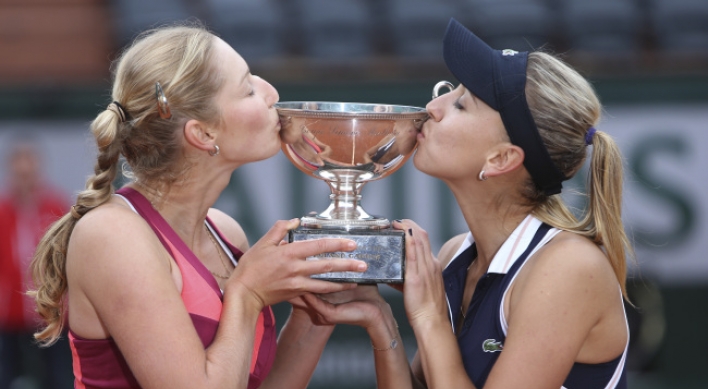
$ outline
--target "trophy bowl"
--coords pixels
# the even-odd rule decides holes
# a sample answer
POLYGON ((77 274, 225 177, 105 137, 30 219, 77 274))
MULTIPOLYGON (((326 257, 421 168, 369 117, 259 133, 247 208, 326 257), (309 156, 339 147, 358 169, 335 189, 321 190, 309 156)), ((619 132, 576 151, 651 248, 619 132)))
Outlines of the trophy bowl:
MULTIPOLYGON (((361 190, 366 183, 386 177, 400 168, 412 156, 417 144, 417 134, 428 117, 425 108, 407 106, 364 103, 336 102, 282 102, 276 104, 281 123, 282 151, 297 168, 306 174, 325 181, 331 190, 329 207, 319 214, 302 217, 300 227, 295 231, 291 231, 291 241, 329 237, 346 237, 357 241, 358 247, 355 252, 345 254, 350 258, 369 260, 369 270, 360 276, 328 273, 320 278, 367 283, 386 282, 402 282, 403 258, 403 235, 401 231, 392 230, 390 221, 386 218, 368 214, 361 206, 361 190)), ((335 257, 346 253, 330 253, 335 257)))

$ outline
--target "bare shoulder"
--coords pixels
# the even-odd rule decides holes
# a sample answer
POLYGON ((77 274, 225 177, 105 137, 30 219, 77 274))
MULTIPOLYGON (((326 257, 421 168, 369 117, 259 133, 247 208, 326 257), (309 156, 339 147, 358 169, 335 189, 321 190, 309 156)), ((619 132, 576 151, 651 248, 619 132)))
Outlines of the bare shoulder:
POLYGON ((236 247, 245 252, 249 247, 249 243, 245 232, 238 222, 222 211, 215 208, 210 208, 208 212, 208 216, 215 224, 221 232, 229 241, 232 244, 236 247))
POLYGON ((563 231, 537 252, 520 272, 515 289, 529 288, 535 290, 540 288, 549 292, 568 293, 569 298, 572 294, 575 298, 597 300, 604 296, 610 301, 616 301, 619 285, 613 269, 608 259, 602 250, 597 245, 587 238, 571 232, 563 231))
POLYGON ((116 199, 112 200, 86 213, 76 224, 72 234, 72 241, 75 241, 85 249, 94 246, 121 244, 133 241, 138 237, 145 238, 144 233, 151 230, 143 218, 133 211, 128 206, 116 199))
POLYGON ((610 276, 609 279, 615 279, 611 265, 608 259, 600 247, 589 239, 576 233, 562 231, 544 247, 539 253, 539 265, 547 267, 557 267, 572 274, 593 274, 597 276, 610 276))
MULTIPOLYGON (((77 222, 70 238, 67 252, 66 271, 69 288, 71 328, 83 336, 103 338, 107 336, 116 336, 117 326, 125 324, 124 319, 130 316, 133 309, 136 313, 135 318, 157 310, 155 306, 139 309, 155 301, 151 296, 167 296, 176 302, 180 300, 179 292, 171 273, 171 259, 152 229, 145 220, 116 198, 88 212, 77 222)), ((164 303, 165 299, 156 299, 164 303)))
POLYGON ((452 260, 454 255, 465 240, 467 233, 463 233, 456 236, 447 241, 441 248, 438 254, 437 258, 441 264, 443 268, 452 260))
MULTIPOLYGON (((82 265, 76 269, 91 269, 97 267, 101 267, 105 269, 107 264, 115 262, 116 266, 130 261, 133 256, 141 258, 151 255, 162 255, 161 244, 145 220, 126 205, 119 200, 114 199, 92 210, 83 216, 76 224, 71 236, 69 247, 69 266, 73 261, 82 265)), ((168 265, 163 260, 162 265, 168 265)))
MULTIPOLYGON (((536 365, 537 376, 534 380, 547 383, 544 387, 559 387, 574 361, 595 364, 611 360, 621 353, 626 343, 626 326, 618 280, 608 259, 600 248, 589 239, 571 232, 562 231, 535 253, 519 271, 507 294, 503 309, 508 325, 508 334, 504 349, 507 357, 500 358, 494 369, 505 371, 516 365, 536 365)), ((487 382, 501 382, 502 376, 493 372, 487 382)))

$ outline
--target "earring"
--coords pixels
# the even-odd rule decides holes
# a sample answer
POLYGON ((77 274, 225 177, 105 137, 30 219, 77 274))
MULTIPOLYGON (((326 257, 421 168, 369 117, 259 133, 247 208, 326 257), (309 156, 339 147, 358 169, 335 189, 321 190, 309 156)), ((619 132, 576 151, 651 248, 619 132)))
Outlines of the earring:
POLYGON ((483 169, 479 174, 478 179, 480 180, 478 181, 483 181, 487 180, 488 177, 485 176, 485 172, 483 169))
POLYGON ((208 154, 213 157, 218 155, 220 151, 220 149, 218 145, 214 145, 214 150, 212 151, 208 151, 208 154))

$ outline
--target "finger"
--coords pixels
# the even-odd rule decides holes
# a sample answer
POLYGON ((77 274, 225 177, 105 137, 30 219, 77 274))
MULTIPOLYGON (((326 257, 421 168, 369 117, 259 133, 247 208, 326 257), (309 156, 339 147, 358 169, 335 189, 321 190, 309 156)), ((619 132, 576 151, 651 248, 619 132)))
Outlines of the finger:
POLYGON ((305 293, 302 297, 306 304, 313 309, 321 313, 326 311, 332 308, 333 304, 325 300, 324 300, 317 296, 310 293, 305 293))
POLYGON ((335 306, 314 296, 310 294, 305 298, 305 302, 311 310, 313 310, 317 315, 321 324, 325 324, 329 325, 336 324, 334 319, 335 306))
POLYGON ((405 233, 406 258, 405 269, 405 277, 408 278, 409 274, 415 274, 418 272, 417 255, 417 250, 415 238, 412 234, 413 234, 412 229, 407 229, 405 233))
POLYGON ((300 270, 307 275, 312 275, 333 272, 364 272, 368 268, 367 263, 359 260, 349 259, 320 259, 316 260, 310 260, 301 263, 300 270))
POLYGON ((289 220, 280 220, 275 223, 271 228, 256 244, 263 242, 270 245, 278 246, 284 239, 289 230, 295 229, 299 226, 300 220, 296 218, 289 220))
POLYGON ((317 294, 321 294, 339 292, 355 288, 358 285, 354 283, 343 283, 327 281, 318 279, 308 278, 303 284, 303 289, 311 293, 317 294))
POLYGON ((321 300, 318 302, 313 301, 311 306, 322 318, 326 322, 330 324, 335 324, 339 323, 344 324, 355 324, 360 322, 368 316, 361 310, 366 308, 371 306, 369 305, 356 302, 343 305, 336 305, 330 304, 321 300))
POLYGON ((353 251, 356 247, 356 242, 350 239, 334 238, 321 238, 311 240, 294 242, 289 244, 287 248, 290 254, 298 258, 306 258, 325 253, 332 253, 344 251, 353 251))
POLYGON ((350 301, 354 300, 355 292, 360 287, 358 286, 353 289, 335 293, 323 294, 318 294, 316 297, 327 302, 331 304, 339 304, 350 301))
POLYGON ((407 229, 406 220, 398 219, 394 220, 393 219, 392 226, 394 229, 403 230, 405 231, 407 229))
POLYGON ((428 267, 432 265, 432 252, 430 248, 429 238, 426 231, 419 228, 414 229, 414 233, 416 236, 416 247, 418 250, 417 254, 417 258, 419 258, 419 265, 422 266, 428 267))

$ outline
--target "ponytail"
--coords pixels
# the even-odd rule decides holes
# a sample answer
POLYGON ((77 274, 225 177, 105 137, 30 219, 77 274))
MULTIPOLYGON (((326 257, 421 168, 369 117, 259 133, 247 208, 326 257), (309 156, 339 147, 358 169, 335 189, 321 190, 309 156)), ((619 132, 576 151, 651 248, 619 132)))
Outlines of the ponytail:
POLYGON ((622 222, 622 191, 623 177, 622 158, 619 148, 610 136, 599 131, 594 134, 593 148, 588 177, 588 188, 589 202, 587 212, 578 224, 580 229, 586 231, 588 236, 599 245, 603 246, 606 254, 613 268, 624 295, 627 299, 626 286, 626 256, 633 257, 633 252, 622 222))
POLYGON ((592 87, 581 75, 557 58, 547 53, 533 52, 528 56, 526 96, 532 115, 546 147, 554 163, 566 177, 573 177, 585 163, 590 140, 593 144, 588 185, 589 203, 587 211, 578 220, 564 203, 560 195, 547 196, 534 185, 530 180, 521 192, 533 209, 533 214, 540 220, 559 229, 570 231, 587 237, 602 247, 613 269, 625 299, 627 299, 626 286, 626 256, 632 256, 632 248, 623 226, 621 216, 623 174, 621 154, 617 145, 608 134, 598 131, 593 134, 587 131, 600 119, 601 105, 592 87))

